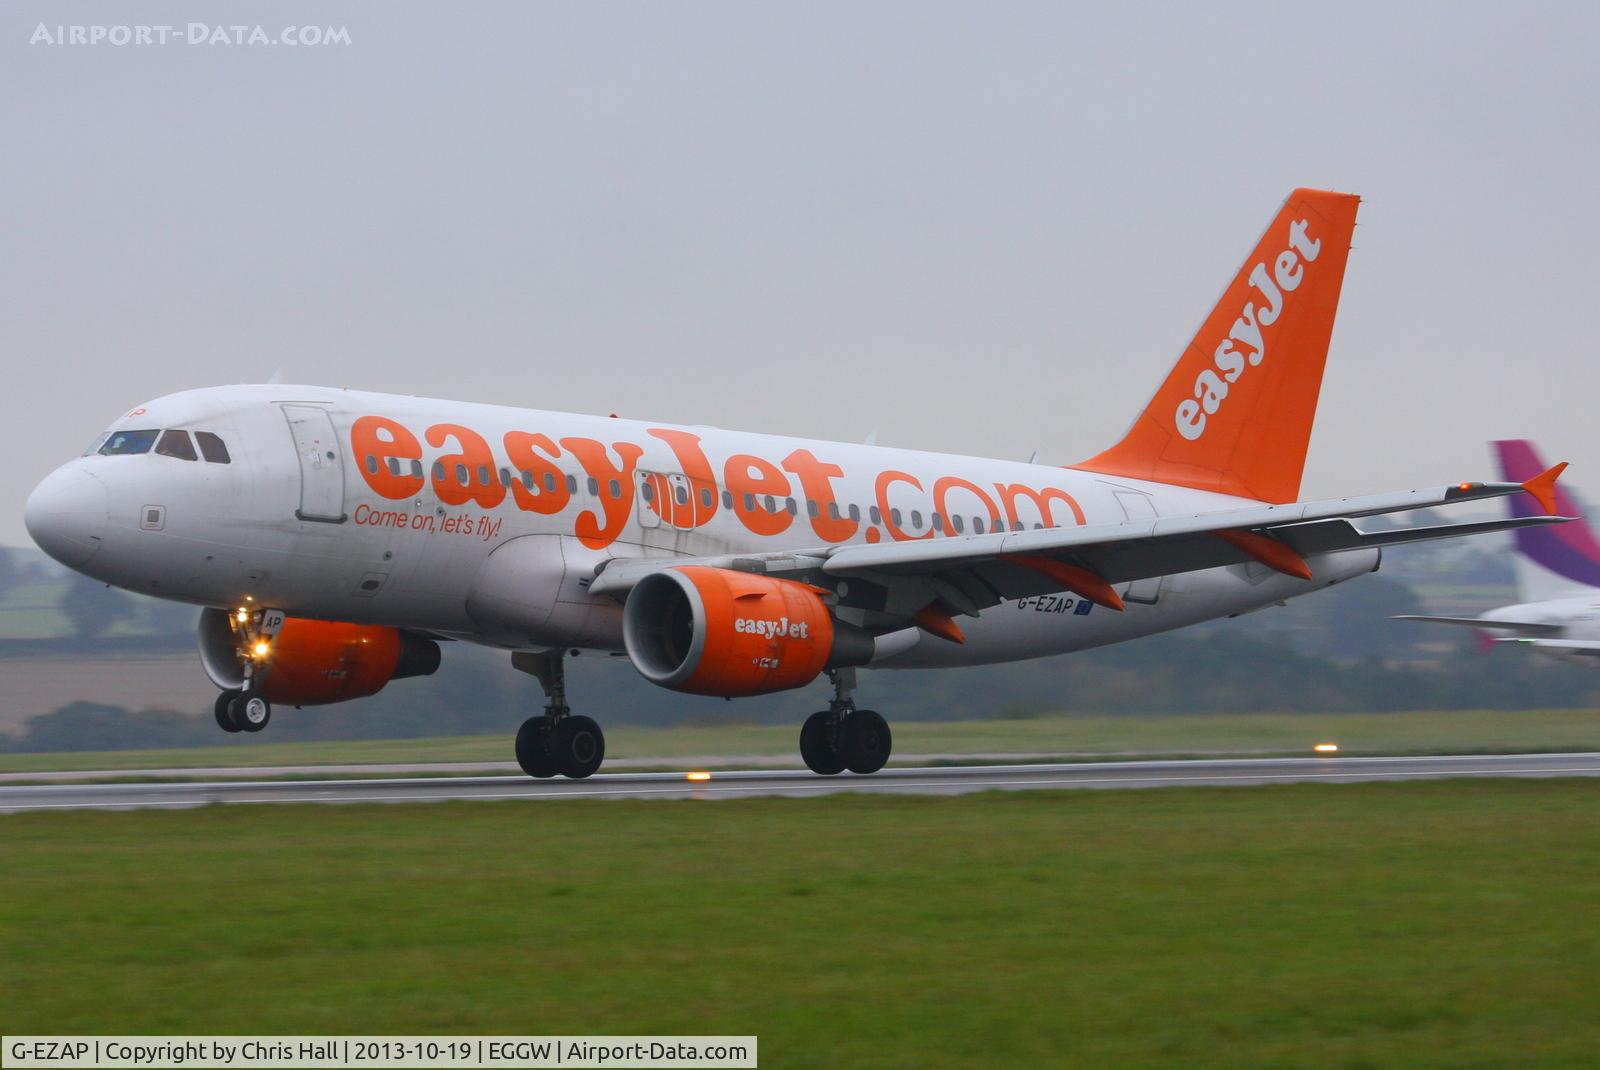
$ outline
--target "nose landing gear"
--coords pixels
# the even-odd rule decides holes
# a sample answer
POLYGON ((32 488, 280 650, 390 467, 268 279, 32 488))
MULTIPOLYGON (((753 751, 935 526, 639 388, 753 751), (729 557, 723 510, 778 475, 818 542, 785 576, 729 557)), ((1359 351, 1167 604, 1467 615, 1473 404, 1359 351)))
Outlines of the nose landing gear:
POLYGON ((804 722, 800 735, 800 753, 807 767, 821 775, 835 775, 846 769, 857 774, 873 774, 885 766, 892 749, 892 733, 886 720, 875 711, 856 709, 851 696, 856 684, 854 668, 829 670, 836 693, 827 710, 814 713, 804 722))
POLYGON ((604 760, 606 739, 598 723, 589 717, 572 714, 565 700, 563 651, 552 650, 538 653, 518 652, 512 656, 513 667, 537 677, 547 698, 545 712, 524 722, 516 735, 515 752, 519 764, 528 775, 541 779, 559 775, 581 780, 596 772, 604 760))
POLYGON ((242 731, 241 726, 234 721, 231 709, 231 703, 243 693, 237 689, 229 689, 219 693, 214 704, 214 716, 217 724, 224 732, 235 733, 242 731))
POLYGON ((283 615, 277 611, 242 608, 229 614, 228 619, 236 645, 235 652, 241 667, 240 678, 243 686, 221 690, 214 703, 214 718, 219 727, 226 732, 258 732, 265 728, 271 717, 271 702, 258 692, 263 659, 270 654, 272 640, 282 623, 283 615))
POLYGON ((219 727, 228 733, 245 732, 255 733, 263 730, 271 719, 271 703, 263 696, 238 689, 230 689, 219 693, 214 704, 214 717, 219 727))

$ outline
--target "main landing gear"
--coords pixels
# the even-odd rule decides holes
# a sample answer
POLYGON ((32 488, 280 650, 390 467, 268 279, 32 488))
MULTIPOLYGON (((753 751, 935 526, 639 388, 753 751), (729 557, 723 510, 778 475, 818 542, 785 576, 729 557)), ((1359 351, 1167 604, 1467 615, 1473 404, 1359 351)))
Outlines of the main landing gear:
POLYGON ((517 733, 515 747, 518 763, 529 776, 547 778, 560 774, 575 779, 585 778, 597 771, 604 759, 605 739, 600 726, 592 718, 572 714, 565 700, 563 651, 553 650, 540 653, 517 652, 512 659, 514 667, 537 677, 548 699, 544 714, 527 719, 517 733))
POLYGON ((851 697, 856 682, 854 668, 842 668, 828 672, 836 690, 828 710, 812 714, 803 725, 800 736, 800 752, 805 763, 813 772, 823 775, 835 775, 847 769, 858 774, 875 773, 885 765, 892 748, 892 735, 888 723, 874 710, 857 710, 851 697))

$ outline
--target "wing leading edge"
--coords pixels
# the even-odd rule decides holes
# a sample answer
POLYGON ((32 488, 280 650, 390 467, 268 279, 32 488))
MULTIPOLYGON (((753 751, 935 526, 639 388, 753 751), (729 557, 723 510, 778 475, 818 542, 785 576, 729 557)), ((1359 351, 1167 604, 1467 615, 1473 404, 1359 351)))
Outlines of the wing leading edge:
POLYGON ((1263 505, 1191 516, 1145 519, 1114 524, 949 537, 908 542, 822 547, 804 550, 694 558, 613 559, 589 583, 589 592, 622 598, 645 574, 690 563, 753 572, 833 586, 846 579, 862 579, 883 591, 872 607, 887 619, 908 622, 928 606, 941 602, 949 612, 970 616, 1006 600, 1067 590, 1111 608, 1123 608, 1111 585, 1159 576, 1253 562, 1306 580, 1312 577, 1307 557, 1338 551, 1441 539, 1567 521, 1565 516, 1536 516, 1367 532, 1356 523, 1359 519, 1521 493, 1529 488, 1519 483, 1462 483, 1443 488, 1279 505, 1263 505))

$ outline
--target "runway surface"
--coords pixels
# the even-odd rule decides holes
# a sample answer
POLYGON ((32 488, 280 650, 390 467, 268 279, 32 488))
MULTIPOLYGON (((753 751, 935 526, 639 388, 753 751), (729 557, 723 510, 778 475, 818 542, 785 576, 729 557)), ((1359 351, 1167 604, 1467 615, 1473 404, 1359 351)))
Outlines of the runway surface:
POLYGON ((1304 782, 1344 782, 1471 777, 1521 777, 1600 776, 1600 753, 1397 757, 1347 757, 1146 761, 1028 765, 892 768, 870 776, 825 777, 782 770, 722 771, 702 781, 689 781, 684 773, 604 773, 585 780, 535 780, 518 776, 424 777, 327 780, 278 780, 100 784, 33 784, 0 787, 0 812, 82 809, 188 808, 214 804, 423 802, 453 800, 560 799, 711 799, 759 796, 815 796, 840 793, 947 795, 989 790, 1122 789, 1174 786, 1236 786, 1304 782))

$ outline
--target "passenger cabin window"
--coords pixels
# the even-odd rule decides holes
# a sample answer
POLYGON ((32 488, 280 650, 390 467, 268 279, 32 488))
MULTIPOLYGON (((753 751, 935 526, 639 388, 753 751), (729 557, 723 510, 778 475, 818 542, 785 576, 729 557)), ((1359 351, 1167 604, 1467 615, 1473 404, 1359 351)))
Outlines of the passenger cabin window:
POLYGON ((126 431, 112 432, 98 450, 100 455, 135 455, 149 452, 160 434, 160 430, 134 430, 126 431))
POLYGON ((204 457, 211 464, 232 464, 233 458, 227 455, 227 447, 222 440, 206 430, 196 430, 195 435, 195 441, 200 444, 200 456, 204 457))
POLYGON ((155 454, 172 457, 187 461, 194 461, 198 459, 193 443, 186 431, 173 429, 163 432, 155 447, 155 454))

